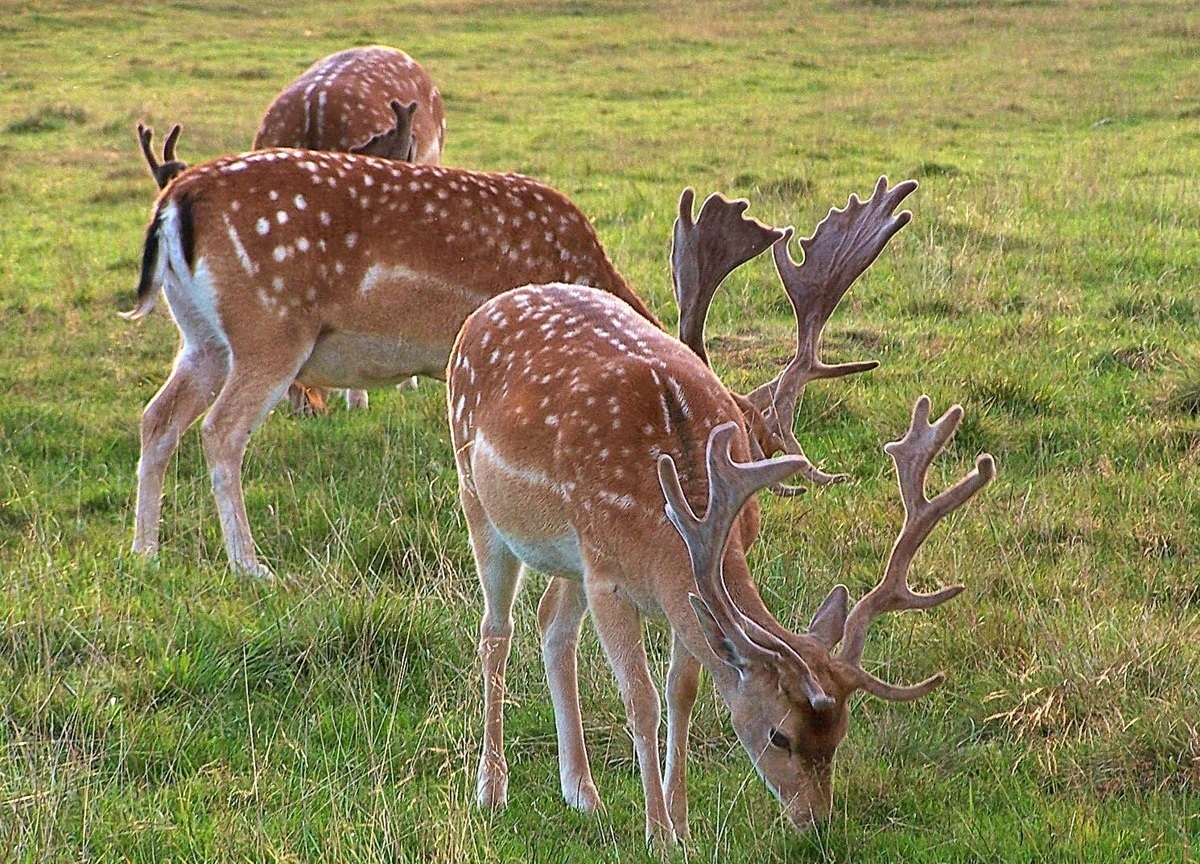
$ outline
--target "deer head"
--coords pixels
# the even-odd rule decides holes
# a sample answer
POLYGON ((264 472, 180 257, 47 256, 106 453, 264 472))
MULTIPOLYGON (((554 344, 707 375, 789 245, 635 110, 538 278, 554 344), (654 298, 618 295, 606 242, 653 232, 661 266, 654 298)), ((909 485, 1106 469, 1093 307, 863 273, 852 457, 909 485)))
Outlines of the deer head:
POLYGON ((151 148, 153 132, 151 127, 146 126, 139 122, 137 126, 137 134, 144 157, 157 184, 159 189, 163 189, 172 179, 187 168, 186 163, 175 159, 175 145, 181 132, 181 127, 178 123, 173 126, 164 143, 163 148, 161 165, 156 159, 151 148))
POLYGON ((710 649, 727 670, 713 677, 730 709, 732 726, 761 776, 783 803, 792 822, 802 828, 829 814, 832 804, 832 761, 849 725, 849 696, 859 688, 884 699, 910 701, 928 693, 944 680, 941 673, 913 686, 892 685, 862 667, 862 652, 870 623, 884 612, 934 608, 964 590, 959 584, 926 595, 912 592, 907 579, 913 557, 934 526, 994 478, 994 462, 989 454, 980 455, 972 472, 930 502, 924 491, 927 467, 953 433, 963 413, 957 405, 932 424, 928 423, 930 402, 924 395, 915 404, 910 428, 903 438, 884 447, 895 463, 906 516, 880 583, 847 613, 848 590, 837 585, 817 611, 805 634, 788 634, 771 621, 756 620, 739 609, 725 583, 723 568, 730 531, 742 508, 757 490, 777 484, 803 467, 803 459, 793 456, 738 465, 730 455, 730 444, 738 430, 734 424, 723 424, 712 431, 707 445, 708 503, 703 519, 697 518, 684 496, 672 457, 663 455, 657 465, 668 517, 683 537, 689 553, 697 591, 690 600, 710 649))
POLYGON ((395 124, 389 129, 374 135, 364 143, 349 148, 349 152, 405 161, 413 161, 416 150, 416 140, 412 133, 413 116, 418 106, 415 100, 403 106, 399 100, 392 99, 389 104, 395 116, 395 124))

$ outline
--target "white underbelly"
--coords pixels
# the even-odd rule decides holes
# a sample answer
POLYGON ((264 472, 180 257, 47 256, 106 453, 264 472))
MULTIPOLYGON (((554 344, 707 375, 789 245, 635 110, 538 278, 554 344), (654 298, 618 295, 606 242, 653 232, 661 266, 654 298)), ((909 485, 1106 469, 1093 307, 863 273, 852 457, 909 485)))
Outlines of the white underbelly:
POLYGON ((506 535, 502 532, 498 532, 502 540, 512 553, 528 568, 547 575, 569 577, 581 579, 583 574, 583 564, 578 541, 573 534, 558 538, 541 540, 534 542, 506 535))
POLYGON ((405 340, 377 335, 338 331, 321 336, 297 377, 308 386, 367 389, 395 384, 414 375, 423 375, 439 378, 443 377, 448 351, 439 346, 413 344, 405 340))

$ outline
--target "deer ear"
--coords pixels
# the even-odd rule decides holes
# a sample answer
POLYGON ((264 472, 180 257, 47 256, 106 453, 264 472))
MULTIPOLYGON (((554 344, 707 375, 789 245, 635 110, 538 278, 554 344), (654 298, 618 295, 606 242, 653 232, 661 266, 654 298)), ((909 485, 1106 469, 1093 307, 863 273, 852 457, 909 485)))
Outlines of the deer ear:
POLYGON ((744 671, 747 665, 747 660, 727 636, 718 623, 704 600, 695 594, 689 594, 689 600, 696 615, 702 631, 710 647, 717 657, 740 672, 744 671))
POLYGON ((814 615, 808 627, 807 634, 817 639, 829 652, 842 639, 848 613, 848 590, 844 585, 837 585, 830 593, 814 615))

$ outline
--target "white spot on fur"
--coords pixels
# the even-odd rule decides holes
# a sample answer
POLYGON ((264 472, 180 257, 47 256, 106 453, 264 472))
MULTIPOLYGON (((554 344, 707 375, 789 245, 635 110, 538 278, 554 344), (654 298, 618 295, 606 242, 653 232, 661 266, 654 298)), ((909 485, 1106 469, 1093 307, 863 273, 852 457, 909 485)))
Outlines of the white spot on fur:
POLYGON ((240 263, 247 274, 253 275, 257 269, 248 254, 240 239, 239 235, 231 221, 226 214, 223 218, 229 238, 234 248, 237 257, 240 263))

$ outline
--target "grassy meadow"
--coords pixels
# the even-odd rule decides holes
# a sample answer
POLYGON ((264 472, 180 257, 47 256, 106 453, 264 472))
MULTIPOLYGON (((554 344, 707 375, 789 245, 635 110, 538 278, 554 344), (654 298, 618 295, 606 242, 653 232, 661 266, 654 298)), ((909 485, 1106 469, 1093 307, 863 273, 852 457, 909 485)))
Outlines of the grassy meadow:
MULTIPOLYGON (((725 862, 1175 862, 1200 859, 1200 156, 1200 23, 1192 0, 821 0, 817 2, 358 2, 353 4, 0 0, 0 862, 140 861, 437 862, 655 860, 644 846, 641 786, 620 699, 590 627, 585 627, 581 678, 586 730, 605 813, 593 819, 568 810, 559 798, 553 722, 533 616, 541 577, 519 599, 507 718, 510 808, 492 815, 472 806, 482 718, 475 644, 481 603, 458 502, 440 384, 372 395, 371 410, 304 421, 278 409, 253 436, 244 474, 252 529, 276 580, 259 584, 228 570, 197 432, 187 435, 167 477, 161 555, 151 563, 130 555, 140 410, 167 376, 178 338, 164 307, 138 325, 116 317, 131 305, 154 186, 135 142, 134 124, 185 125, 178 154, 190 162, 247 148, 270 98, 315 59, 356 43, 401 46, 424 64, 445 93, 447 164, 528 173, 567 192, 593 220, 614 262, 669 325, 675 320, 667 263, 670 228, 682 187, 749 198, 752 216, 808 234, 829 207, 870 191, 877 176, 919 179, 911 222, 848 296, 826 335, 827 360, 880 359, 876 372, 808 388, 796 424, 810 457, 852 481, 796 500, 764 499, 764 534, 751 559, 765 600, 780 619, 799 628, 837 581, 859 596, 876 582, 902 514, 884 443, 903 433, 914 398, 928 392, 937 413, 961 401, 967 420, 930 474, 936 484, 960 477, 983 449, 997 456, 998 480, 933 535, 913 569, 921 586, 964 581, 964 595, 928 615, 886 616, 872 628, 867 666, 902 682, 948 670, 942 689, 910 706, 859 697, 836 767, 832 822, 804 837, 794 834, 733 736, 723 707, 706 683, 693 722, 690 785, 692 842, 675 860, 725 862)), ((788 357, 794 324, 766 257, 737 271, 716 296, 709 348, 725 381, 743 391, 770 377, 788 357)), ((665 668, 665 632, 649 627, 652 660, 665 668)))

